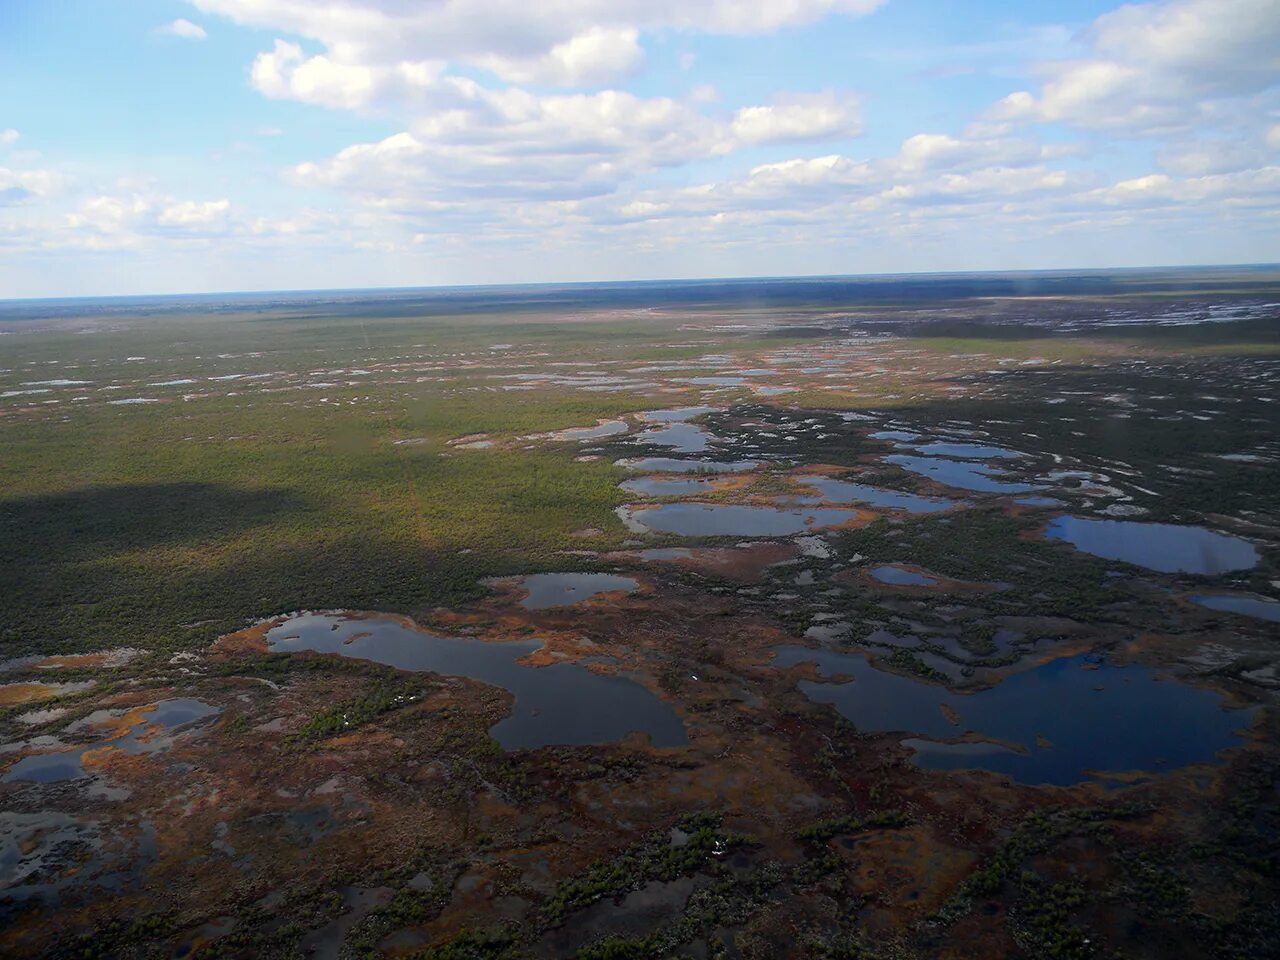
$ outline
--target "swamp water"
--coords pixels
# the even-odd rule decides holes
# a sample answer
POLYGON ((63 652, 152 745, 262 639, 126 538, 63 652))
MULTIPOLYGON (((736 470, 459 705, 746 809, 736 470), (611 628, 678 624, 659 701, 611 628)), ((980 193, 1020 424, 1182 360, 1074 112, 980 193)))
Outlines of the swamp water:
POLYGON ((1252 709, 1224 710, 1222 697, 1214 691, 1160 678, 1147 667, 1109 665, 1087 655, 1055 660, 1028 671, 1011 675, 993 688, 965 694, 876 669, 860 654, 786 646, 777 648, 774 667, 816 663, 820 677, 851 677, 850 683, 801 681, 800 688, 811 701, 831 704, 859 730, 912 734, 941 739, 957 738, 969 732, 995 742, 947 744, 921 738, 903 741, 916 750, 915 763, 929 769, 979 768, 1005 774, 1022 783, 1068 786, 1083 781, 1093 772, 1167 771, 1192 764, 1215 762, 1219 751, 1242 743, 1237 731, 1250 725, 1256 712, 1252 709), (954 725, 943 711, 944 706, 959 719, 954 725))
POLYGON ((648 734, 656 746, 671 747, 688 743, 683 725, 671 707, 632 679, 597 675, 578 663, 558 663, 544 667, 525 666, 517 661, 543 646, 540 640, 497 642, 439 636, 386 617, 355 618, 336 614, 305 614, 286 621, 267 632, 271 652, 313 652, 374 661, 403 670, 462 676, 504 688, 515 696, 512 713, 489 730, 502 747, 509 750, 554 745, 600 744, 615 741, 634 731, 648 734))

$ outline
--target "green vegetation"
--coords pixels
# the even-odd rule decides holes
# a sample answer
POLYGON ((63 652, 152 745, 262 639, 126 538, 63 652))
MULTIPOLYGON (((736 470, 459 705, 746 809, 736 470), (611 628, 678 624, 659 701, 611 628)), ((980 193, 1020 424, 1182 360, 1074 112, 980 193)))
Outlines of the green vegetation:
POLYGON ((876 812, 865 816, 849 815, 816 823, 804 828, 797 834, 797 838, 806 844, 823 844, 838 835, 853 834, 864 830, 881 829, 898 829, 908 825, 909 819, 904 812, 896 810, 887 810, 876 812))
POLYGON ((606 897, 624 893, 656 880, 669 881, 698 869, 711 857, 751 843, 751 838, 719 831, 722 815, 705 812, 687 815, 676 824, 676 828, 687 835, 676 845, 668 833, 655 833, 641 843, 595 866, 582 875, 560 884, 542 906, 542 913, 548 922, 556 922, 569 912, 606 897))
POLYGON ((301 740, 315 740, 351 731, 390 711, 395 710, 421 697, 424 688, 421 683, 409 682, 386 686, 380 686, 358 697, 330 707, 314 715, 302 726, 297 735, 301 740))

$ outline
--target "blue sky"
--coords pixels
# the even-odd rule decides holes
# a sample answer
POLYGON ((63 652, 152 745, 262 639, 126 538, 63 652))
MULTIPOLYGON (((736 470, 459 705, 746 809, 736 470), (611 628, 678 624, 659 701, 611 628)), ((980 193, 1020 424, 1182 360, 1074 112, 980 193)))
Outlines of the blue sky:
POLYGON ((974 0, 335 0, 132 0, 128 3, 0 1, 0 297, 496 282, 1280 261, 1280 0, 1186 0, 1124 5, 1102 2, 1015 4, 974 0))

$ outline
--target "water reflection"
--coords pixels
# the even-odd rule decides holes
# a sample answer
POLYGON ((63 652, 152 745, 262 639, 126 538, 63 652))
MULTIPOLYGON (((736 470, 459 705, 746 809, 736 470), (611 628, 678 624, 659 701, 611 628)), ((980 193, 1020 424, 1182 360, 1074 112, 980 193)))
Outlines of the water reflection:
POLYGON ((886 509, 900 510, 913 514, 925 514, 943 511, 963 504, 963 501, 923 496, 906 492, 889 490, 852 482, 819 476, 802 476, 795 478, 801 483, 818 491, 824 500, 836 503, 866 503, 886 509))
POLYGON ((863 656, 790 646, 778 648, 774 664, 783 667, 813 661, 821 676, 848 676, 852 682, 832 683, 801 681, 800 688, 812 701, 831 704, 860 730, 909 733, 944 739, 958 738, 967 732, 1006 744, 944 744, 912 740, 908 744, 919 747, 915 762, 929 769, 979 768, 1004 773, 1023 783, 1071 785, 1096 772, 1164 771, 1196 763, 1215 762, 1218 752, 1243 742, 1236 731, 1249 726, 1256 712, 1252 709, 1228 710, 1217 692, 1160 679, 1147 667, 1108 665, 1088 655, 1056 660, 1008 678, 993 688, 966 695, 873 668, 863 656))
MULTIPOLYGON (((154 753, 167 749, 171 738, 155 736, 157 730, 172 730, 219 713, 219 709, 199 700, 184 698, 173 698, 142 708, 141 718, 123 735, 70 750, 27 756, 10 767, 3 777, 3 781, 26 780, 44 783, 86 778, 91 775, 83 767, 83 758, 86 753, 106 748, 120 750, 129 754, 154 753)), ((100 719, 105 720, 121 714, 117 712, 103 712, 100 719)), ((70 729, 82 729, 94 724, 82 722, 70 729)))
POLYGON ((996 480, 1007 472, 986 464, 960 461, 937 457, 894 454, 884 457, 885 462, 900 466, 906 470, 955 488, 977 492, 1010 493, 1028 492, 1038 489, 1036 485, 1020 482, 996 480))
POLYGON ((748 472, 760 466, 760 461, 750 461, 722 462, 700 459, 688 459, 653 457, 620 459, 614 463, 619 466, 640 472, 711 473, 729 473, 748 472))
POLYGON ((637 581, 628 577, 599 573, 550 573, 530 575, 521 578, 520 585, 528 591, 528 596, 521 601, 521 605, 528 609, 537 609, 576 604, 601 593, 614 592, 632 592, 638 587, 637 581))
POLYGON ((1219 594, 1221 595, 1198 595, 1190 597, 1192 602, 1212 610, 1231 613, 1274 622, 1280 622, 1280 601, 1242 595, 1219 594))
POLYGON ((1062 516, 1051 521, 1045 533, 1046 538, 1065 540, 1080 550, 1107 559, 1123 561, 1161 572, 1185 572, 1210 575, 1255 567, 1260 557, 1255 547, 1247 541, 1199 527, 1168 524, 1096 519, 1062 516))
POLYGON ((512 714, 491 728, 490 733, 505 749, 534 748, 552 744, 573 745, 608 743, 635 731, 648 734, 657 746, 679 746, 688 742, 682 723, 669 706, 631 679, 598 675, 576 663, 558 663, 544 667, 527 667, 516 661, 543 646, 538 639, 492 643, 472 639, 438 636, 387 617, 354 618, 333 614, 312 614, 292 618, 268 631, 267 640, 273 652, 309 651, 375 661, 400 669, 467 677, 504 688, 516 697, 512 714))
POLYGON ((786 536, 847 522, 857 517, 857 511, 829 508, 786 509, 763 506, 717 505, 698 503, 671 503, 645 508, 619 507, 619 514, 628 528, 635 532, 670 533, 693 537, 730 536, 786 536))
POLYGON ((940 581, 916 572, 892 565, 873 567, 868 571, 871 577, 883 583, 899 586, 935 586, 940 581))

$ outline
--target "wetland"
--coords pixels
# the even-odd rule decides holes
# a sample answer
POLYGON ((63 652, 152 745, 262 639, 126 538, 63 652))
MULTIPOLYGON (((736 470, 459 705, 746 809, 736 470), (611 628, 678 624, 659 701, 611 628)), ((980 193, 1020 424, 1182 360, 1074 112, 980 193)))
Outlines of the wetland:
POLYGON ((1274 956, 1280 937, 1280 614, 1280 275, 1261 267, 1218 270, 537 287, 0 304, 0 954, 17 957, 704 958, 1248 958, 1274 956))

